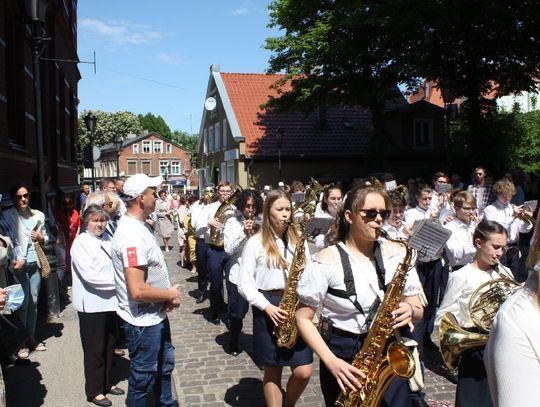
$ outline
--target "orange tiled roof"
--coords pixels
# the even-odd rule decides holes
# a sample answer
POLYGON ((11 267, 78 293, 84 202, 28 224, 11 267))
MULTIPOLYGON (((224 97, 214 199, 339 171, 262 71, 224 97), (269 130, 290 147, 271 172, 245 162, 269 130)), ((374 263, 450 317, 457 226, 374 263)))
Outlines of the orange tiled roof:
MULTIPOLYGON (((270 87, 284 76, 280 75, 274 75, 243 73, 220 73, 242 135, 245 139, 247 156, 275 157, 278 149, 278 143, 275 134, 278 128, 282 129, 284 133, 281 152, 284 157, 301 157, 358 156, 364 152, 372 135, 371 120, 371 115, 367 109, 356 107, 336 107, 327 109, 325 116, 327 125, 324 129, 319 126, 320 117, 318 110, 306 115, 302 113, 288 113, 276 114, 260 109, 260 105, 266 102, 270 96, 277 96, 277 92, 270 87)), ((286 90, 290 89, 290 84, 286 84, 282 89, 286 90)))

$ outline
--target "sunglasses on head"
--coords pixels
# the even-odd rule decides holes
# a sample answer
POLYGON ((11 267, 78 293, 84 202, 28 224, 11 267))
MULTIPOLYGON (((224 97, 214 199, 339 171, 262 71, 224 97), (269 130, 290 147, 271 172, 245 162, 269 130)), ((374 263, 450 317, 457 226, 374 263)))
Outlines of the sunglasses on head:
POLYGON ((390 216, 391 212, 391 210, 384 209, 379 211, 375 209, 361 209, 360 212, 362 212, 364 217, 370 220, 375 220, 378 214, 379 215, 380 215, 383 220, 387 220, 390 216))

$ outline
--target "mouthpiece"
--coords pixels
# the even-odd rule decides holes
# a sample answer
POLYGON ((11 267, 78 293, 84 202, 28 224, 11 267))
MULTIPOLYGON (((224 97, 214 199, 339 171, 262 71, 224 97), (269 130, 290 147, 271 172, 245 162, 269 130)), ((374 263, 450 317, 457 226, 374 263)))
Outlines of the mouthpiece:
POLYGON ((378 228, 376 232, 377 236, 377 237, 381 237, 387 239, 389 239, 389 235, 388 235, 387 231, 382 228, 378 228))

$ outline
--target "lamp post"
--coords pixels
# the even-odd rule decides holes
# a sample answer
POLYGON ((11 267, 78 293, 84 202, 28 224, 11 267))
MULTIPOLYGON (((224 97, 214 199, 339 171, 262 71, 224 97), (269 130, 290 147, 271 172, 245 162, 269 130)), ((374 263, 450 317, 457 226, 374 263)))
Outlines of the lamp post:
POLYGON ((120 161, 120 154, 123 142, 118 136, 114 141, 113 143, 116 151, 116 178, 119 179, 120 177, 120 167, 119 169, 120 161))
POLYGON ((97 118, 92 112, 88 112, 84 119, 85 124, 88 134, 89 141, 90 145, 90 149, 92 153, 91 166, 91 170, 92 190, 94 191, 96 190, 95 177, 94 154, 93 155, 94 139, 94 134, 97 122, 97 118))
POLYGON ((47 215, 47 207, 45 185, 44 151, 43 134, 42 109, 42 105, 40 61, 41 54, 44 49, 44 40, 46 40, 46 18, 49 1, 45 0, 25 0, 26 17, 30 24, 30 35, 28 38, 32 47, 33 79, 35 110, 36 145, 37 161, 38 186, 41 210, 47 215))
POLYGON ((442 96, 445 110, 445 152, 446 170, 450 172, 450 165, 451 167, 450 158, 449 146, 450 142, 450 123, 453 103, 455 100, 455 81, 444 77, 439 81, 439 87, 441 91, 442 96))
POLYGON ((278 178, 279 176, 278 182, 282 181, 282 172, 281 157, 282 143, 285 132, 282 128, 278 128, 275 133, 277 141, 278 153, 278 178))

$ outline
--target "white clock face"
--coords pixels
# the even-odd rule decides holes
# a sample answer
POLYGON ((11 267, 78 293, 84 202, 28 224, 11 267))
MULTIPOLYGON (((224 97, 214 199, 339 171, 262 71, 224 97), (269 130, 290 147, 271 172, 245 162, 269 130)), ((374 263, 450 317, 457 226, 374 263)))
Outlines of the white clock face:
POLYGON ((205 102, 205 106, 206 110, 211 111, 215 108, 217 103, 215 98, 211 97, 208 97, 205 102))

